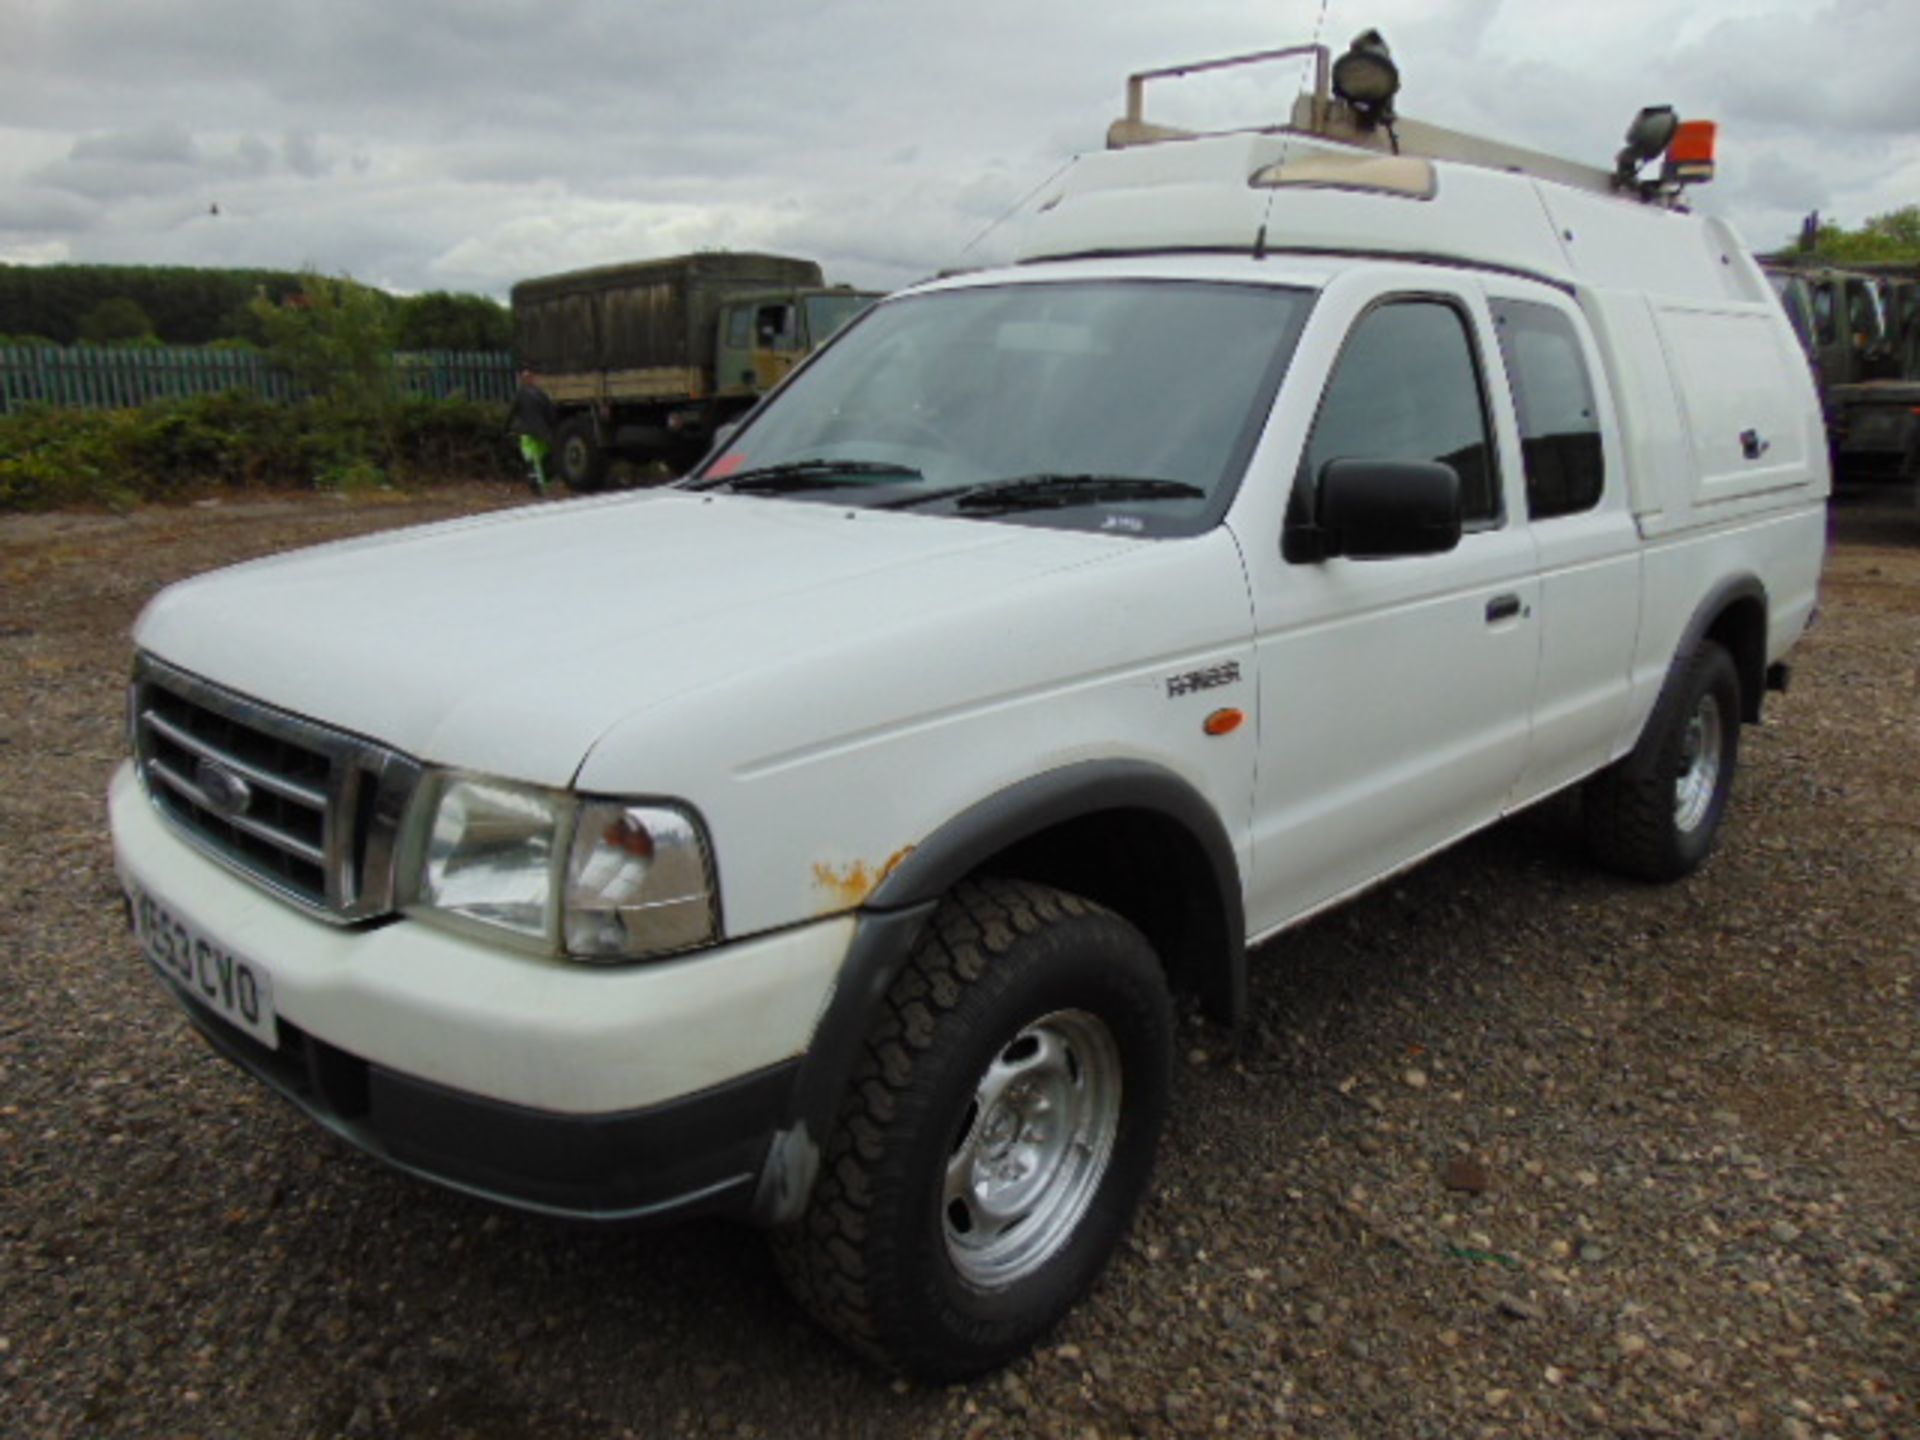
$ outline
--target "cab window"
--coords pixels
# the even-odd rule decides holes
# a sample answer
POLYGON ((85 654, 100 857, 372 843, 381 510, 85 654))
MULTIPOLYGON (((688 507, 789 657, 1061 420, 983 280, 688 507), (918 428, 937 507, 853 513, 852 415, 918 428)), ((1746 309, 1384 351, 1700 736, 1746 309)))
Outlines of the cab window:
POLYGON ((1315 487, 1326 464, 1336 459, 1422 460, 1448 463, 1460 475, 1463 522, 1485 528, 1500 518, 1499 496, 1478 365, 1463 313, 1440 300, 1412 299, 1383 304, 1364 315, 1350 333, 1325 391, 1306 451, 1304 482, 1315 487))
POLYGON ((782 352, 796 350, 798 345, 795 321, 795 308, 789 304, 773 304, 759 307, 755 321, 755 347, 782 352))
POLYGON ((1604 460, 1593 389, 1577 335, 1568 316, 1550 306, 1525 301, 1495 300, 1491 304, 1498 340, 1510 383, 1520 435, 1529 516, 1536 520, 1582 512, 1598 505, 1604 487, 1604 460))
POLYGON ((1834 344, 1837 338, 1835 296, 1832 282, 1822 281, 1812 286, 1815 333, 1818 341, 1822 346, 1834 344))
POLYGON ((1882 330, 1876 297, 1865 281, 1849 280, 1846 285, 1848 320, 1849 329, 1854 335, 1856 344, 1864 345, 1881 339, 1882 330))

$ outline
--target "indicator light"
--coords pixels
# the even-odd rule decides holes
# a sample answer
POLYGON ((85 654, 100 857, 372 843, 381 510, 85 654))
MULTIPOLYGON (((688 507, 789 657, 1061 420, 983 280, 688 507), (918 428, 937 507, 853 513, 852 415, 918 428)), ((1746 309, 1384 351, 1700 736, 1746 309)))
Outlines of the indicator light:
POLYGON ((1240 727, 1246 718, 1244 711, 1237 708, 1229 707, 1217 710, 1208 715, 1203 723, 1203 730, 1210 736, 1223 736, 1231 733, 1240 727))

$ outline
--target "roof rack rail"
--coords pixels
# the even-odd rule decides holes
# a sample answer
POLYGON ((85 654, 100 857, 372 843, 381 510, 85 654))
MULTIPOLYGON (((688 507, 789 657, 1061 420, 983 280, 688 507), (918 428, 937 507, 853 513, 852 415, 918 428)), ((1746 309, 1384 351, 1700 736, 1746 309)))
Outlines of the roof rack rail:
POLYGON ((1127 78, 1126 114, 1108 128, 1107 147, 1113 149, 1197 139, 1210 135, 1241 133, 1296 134, 1371 151, 1458 162, 1497 170, 1517 172, 1598 193, 1618 193, 1612 170, 1412 120, 1395 118, 1384 123, 1367 119, 1332 90, 1333 59, 1329 47, 1317 42, 1136 72, 1127 78), (1179 78, 1203 72, 1305 57, 1313 59, 1315 80, 1312 92, 1298 95, 1287 123, 1206 131, 1189 130, 1152 123, 1145 117, 1145 91, 1148 81, 1179 78))

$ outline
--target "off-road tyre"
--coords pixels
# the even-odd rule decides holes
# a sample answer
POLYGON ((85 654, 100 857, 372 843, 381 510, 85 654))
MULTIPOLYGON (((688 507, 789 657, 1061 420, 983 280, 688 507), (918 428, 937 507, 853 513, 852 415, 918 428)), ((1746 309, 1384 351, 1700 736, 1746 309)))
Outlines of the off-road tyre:
POLYGON ((775 1259, 791 1292, 812 1317, 857 1352, 888 1369, 939 1383, 989 1370, 1021 1354, 1054 1325, 1093 1284, 1121 1239, 1148 1184, 1168 1101, 1174 1030, 1164 974, 1151 946, 1130 923, 1087 900, 1033 883, 990 879, 963 883, 943 902, 882 1004, 858 1061, 805 1215, 773 1236, 775 1259), (1028 1272, 985 1286, 969 1278, 974 1252, 955 1257, 952 1229, 967 1203, 950 1199, 949 1162, 979 1152, 986 1120, 975 1098, 1035 1028, 1067 1017, 1114 1042, 1079 1079, 1117 1064, 1119 1102, 1108 1157, 1071 1224, 1033 1232, 1059 1235, 1028 1272))
POLYGON ((607 452, 600 444, 592 417, 585 415, 575 415, 559 425, 553 447, 553 458, 557 475, 570 489, 578 493, 590 493, 600 490, 605 483, 609 459, 607 452))
POLYGON ((1731 655, 1716 642, 1704 641, 1694 650, 1657 706, 1633 751, 1587 782, 1581 799, 1588 850, 1599 863, 1621 873, 1656 882, 1677 880, 1697 869, 1713 848, 1728 804, 1737 760, 1741 717, 1741 683, 1731 655), (1689 780, 1704 781, 1696 767, 1701 745, 1717 745, 1711 787, 1699 785, 1690 804, 1682 804, 1689 780))

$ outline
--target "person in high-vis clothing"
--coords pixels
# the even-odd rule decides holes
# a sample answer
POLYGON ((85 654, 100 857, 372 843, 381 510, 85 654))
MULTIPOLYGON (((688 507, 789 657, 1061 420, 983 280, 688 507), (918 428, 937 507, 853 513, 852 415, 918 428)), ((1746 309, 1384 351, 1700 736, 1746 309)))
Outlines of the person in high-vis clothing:
POLYGON ((547 487, 545 466, 557 420, 557 412, 553 401, 539 385, 537 375, 530 368, 520 372, 518 387, 507 417, 506 430, 518 433, 521 453, 528 466, 530 486, 536 495, 544 495, 547 487))

